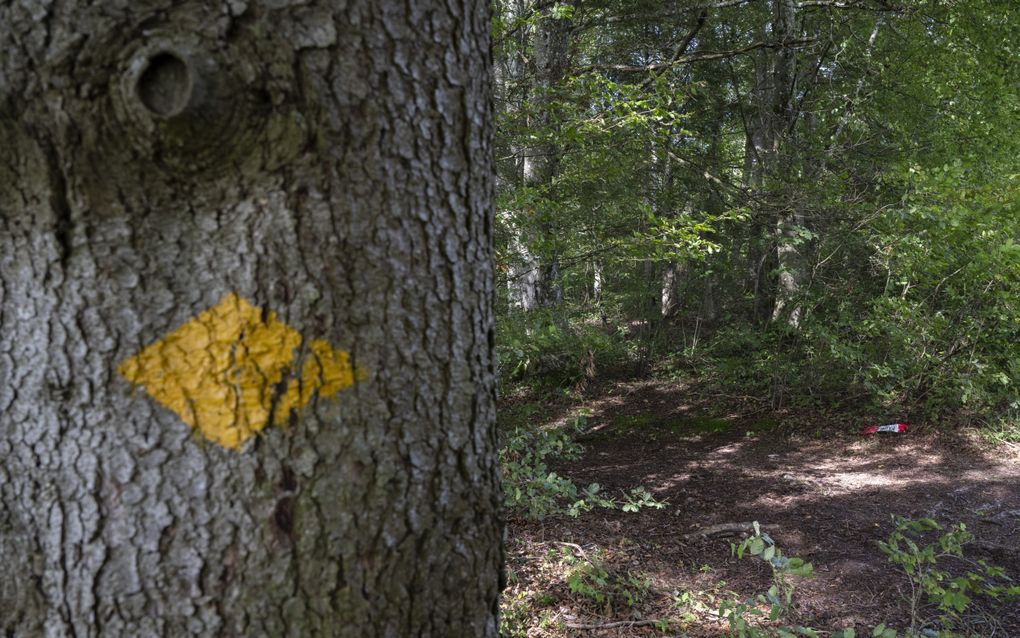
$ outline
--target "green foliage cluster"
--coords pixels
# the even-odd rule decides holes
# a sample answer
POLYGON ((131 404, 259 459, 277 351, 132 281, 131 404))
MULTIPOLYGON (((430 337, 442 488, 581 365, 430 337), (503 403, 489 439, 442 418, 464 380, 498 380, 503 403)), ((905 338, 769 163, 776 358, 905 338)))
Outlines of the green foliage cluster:
POLYGON ((529 596, 523 592, 511 597, 504 596, 500 603, 499 632, 500 638, 526 638, 528 628, 532 619, 532 613, 529 596))
POLYGON ((556 312, 547 310, 501 317, 497 325, 497 332, 500 336, 496 346, 501 382, 517 381, 527 378, 541 380, 550 385, 563 387, 573 385, 599 370, 614 369, 628 364, 634 357, 633 346, 606 329, 597 318, 587 314, 576 316, 563 316, 563 308, 556 312))
POLYGON ((819 307, 786 350, 770 345, 759 351, 780 356, 799 387, 819 396, 834 396, 840 386, 879 404, 911 406, 931 416, 965 411, 1004 416, 1020 408, 1020 252, 1014 242, 1020 227, 1020 196, 1014 176, 983 183, 956 164, 927 171, 912 169, 912 191, 902 204, 876 220, 868 237, 868 266, 881 288, 854 295, 819 295, 819 307))
POLYGON ((647 597, 650 591, 650 584, 647 578, 638 573, 628 572, 621 574, 616 573, 609 568, 598 553, 589 556, 582 551, 578 555, 568 546, 561 548, 561 561, 566 567, 565 578, 570 591, 595 604, 608 614, 615 608, 620 606, 633 607, 647 597))
POLYGON ((824 633, 834 638, 959 638, 972 635, 963 617, 976 597, 982 596, 998 601, 1020 599, 1020 586, 1013 585, 1001 568, 982 561, 965 561, 964 546, 973 539, 962 523, 954 524, 946 531, 933 519, 908 519, 894 516, 894 530, 886 540, 878 542, 878 547, 906 576, 910 585, 909 605, 912 625, 903 632, 883 623, 861 633, 852 627, 825 633, 803 626, 763 626, 754 620, 779 621, 792 605, 798 579, 811 577, 814 567, 800 559, 785 557, 769 536, 754 522, 754 535, 731 547, 735 556, 756 556, 770 565, 774 582, 766 592, 746 601, 724 600, 720 606, 720 615, 728 621, 730 635, 736 638, 794 638, 798 636, 816 638, 824 633), (974 567, 953 575, 945 564, 947 558, 974 567), (921 538, 927 534, 943 532, 930 543, 923 544, 921 538), (927 614, 928 609, 934 609, 935 615, 927 614))
POLYGON ((539 520, 551 515, 563 514, 575 517, 596 508, 618 509, 627 512, 636 512, 643 508, 661 509, 666 506, 642 486, 631 488, 618 498, 605 494, 597 482, 579 489, 573 481, 548 469, 548 462, 553 459, 577 459, 583 448, 572 438, 585 427, 585 416, 576 416, 566 425, 560 428, 518 427, 506 433, 505 439, 499 451, 505 505, 512 514, 534 520, 539 520))
POLYGON ((578 490, 573 481, 548 470, 547 460, 551 458, 576 459, 581 451, 580 445, 574 442, 568 429, 517 428, 507 434, 499 453, 504 491, 504 502, 507 509, 530 519, 540 519, 552 514, 564 511, 565 503, 572 504, 578 500, 578 490))
POLYGON ((954 524, 947 531, 930 517, 916 520, 895 517, 895 531, 884 541, 878 543, 880 549, 906 576, 912 588, 908 599, 911 616, 911 626, 907 636, 934 632, 931 626, 939 626, 943 629, 936 635, 946 637, 954 635, 953 630, 967 629, 963 617, 976 597, 983 596, 996 600, 1020 599, 1020 586, 1010 584, 1001 567, 990 565, 983 560, 974 562, 965 559, 964 546, 973 539, 963 523, 954 524), (945 566, 948 559, 967 568, 955 575, 945 566), (923 544, 922 537, 930 533, 941 533, 931 543, 923 544), (934 608, 935 616, 928 614, 928 608, 934 608))
MULTIPOLYGON (((783 623, 796 604, 796 591, 801 581, 813 577, 814 565, 797 557, 787 556, 755 521, 752 535, 730 546, 733 556, 765 562, 772 574, 771 583, 765 592, 744 598, 723 590, 672 592, 671 601, 676 614, 655 621, 655 626, 664 632, 705 619, 725 622, 727 635, 738 638, 969 638, 987 634, 988 627, 995 627, 994 604, 1013 604, 1020 599, 1020 588, 999 567, 967 558, 964 549, 973 538, 962 523, 945 529, 932 519, 909 519, 894 516, 894 531, 877 545, 896 569, 901 570, 909 585, 908 605, 912 624, 904 630, 885 622, 869 628, 850 627, 828 631, 783 623), (979 600, 986 611, 981 618, 975 608, 979 600)), ((613 568, 600 549, 587 551, 574 543, 559 543, 559 550, 550 550, 546 559, 553 562, 571 594, 581 603, 595 606, 599 613, 608 615, 636 607, 660 595, 645 574, 613 568)), ((540 596, 521 594, 511 600, 503 600, 502 635, 508 638, 525 635, 533 623, 540 596)), ((705 565, 701 571, 713 571, 705 565)))
MULTIPOLYGON (((947 531, 931 518, 917 519, 894 517, 894 530, 886 540, 877 543, 891 563, 903 571, 910 585, 909 605, 912 625, 902 632, 884 623, 859 634, 854 627, 824 633, 835 638, 959 638, 972 635, 963 617, 976 597, 983 596, 998 601, 1020 599, 1020 586, 1013 585, 1001 568, 982 561, 965 561, 964 546, 973 539, 962 523, 953 524, 947 531), (948 558, 977 569, 967 569, 956 575, 952 575, 945 564, 948 558), (922 544, 921 538, 927 534, 943 532, 930 543, 922 544), (927 614, 933 608, 935 615, 927 614)), ((754 535, 731 547, 738 558, 745 554, 759 558, 769 564, 773 573, 773 583, 766 593, 745 601, 727 600, 720 605, 720 614, 729 621, 729 634, 735 638, 794 638, 798 636, 817 638, 823 632, 804 626, 790 627, 762 626, 752 621, 756 618, 776 622, 791 608, 798 578, 811 577, 813 566, 800 559, 784 557, 770 537, 755 522, 754 535)))
POLYGON ((810 577, 813 573, 813 565, 799 558, 785 556, 768 534, 762 532, 758 523, 753 522, 754 534, 739 543, 730 545, 732 553, 739 558, 743 558, 745 554, 759 558, 771 567, 773 583, 765 593, 744 601, 736 600, 724 600, 720 606, 719 613, 728 623, 730 635, 736 638, 793 638, 797 636, 817 638, 817 632, 807 627, 771 628, 760 628, 753 620, 764 618, 771 622, 779 620, 792 606, 797 579, 810 577))

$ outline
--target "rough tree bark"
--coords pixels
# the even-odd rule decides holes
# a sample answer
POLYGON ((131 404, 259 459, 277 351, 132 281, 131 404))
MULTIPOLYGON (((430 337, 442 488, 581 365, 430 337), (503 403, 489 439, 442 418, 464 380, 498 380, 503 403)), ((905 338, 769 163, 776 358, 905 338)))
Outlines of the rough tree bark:
POLYGON ((501 557, 492 360, 491 188, 488 14, 486 2, 242 0, 63 3, 29 0, 0 4, 0 563, 0 633, 6 636, 494 636, 501 557))
MULTIPOLYGON (((788 168, 784 159, 785 147, 793 130, 797 116, 793 104, 796 93, 797 73, 797 57, 794 49, 784 46, 776 51, 771 71, 767 125, 767 138, 769 147, 765 152, 769 172, 781 182, 788 168)), ((802 310, 798 301, 804 277, 803 259, 798 248, 800 230, 804 224, 803 212, 795 203, 778 211, 775 232, 777 239, 777 285, 772 321, 783 321, 793 329, 799 329, 802 310)), ((772 30, 778 42, 791 42, 797 36, 796 3, 792 0, 773 0, 772 30)))

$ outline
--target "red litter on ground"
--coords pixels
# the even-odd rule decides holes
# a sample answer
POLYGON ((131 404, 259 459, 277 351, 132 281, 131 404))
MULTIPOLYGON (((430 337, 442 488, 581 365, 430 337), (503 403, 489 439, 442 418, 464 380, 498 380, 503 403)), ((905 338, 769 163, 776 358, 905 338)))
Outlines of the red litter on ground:
POLYGON ((906 433, 910 427, 908 424, 900 423, 894 423, 896 424, 880 425, 882 426, 874 425, 868 426, 863 429, 862 435, 883 434, 897 434, 906 433))

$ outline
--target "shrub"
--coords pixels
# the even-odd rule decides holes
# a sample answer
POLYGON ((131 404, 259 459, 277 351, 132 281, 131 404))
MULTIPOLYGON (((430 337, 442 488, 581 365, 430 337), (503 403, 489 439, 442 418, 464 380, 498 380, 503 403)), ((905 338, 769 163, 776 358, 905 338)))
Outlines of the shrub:
POLYGON ((501 381, 537 378, 555 385, 568 386, 594 377, 597 370, 621 365, 630 359, 628 346, 621 337, 604 329, 594 317, 581 314, 570 317, 564 308, 554 311, 536 311, 525 314, 515 314, 500 319, 497 324, 496 348, 501 381))
POLYGON ((566 514, 574 517, 598 507, 634 512, 645 507, 660 509, 666 504, 658 501, 641 485, 623 493, 621 501, 605 495, 600 485, 595 482, 581 489, 571 480, 548 470, 547 461, 554 459, 578 459, 582 449, 572 436, 585 428, 585 416, 575 416, 566 426, 559 428, 537 428, 517 427, 510 431, 499 451, 505 503, 510 512, 531 519, 541 519, 552 514, 566 514))
POLYGON ((909 599, 911 622, 910 633, 930 631, 930 626, 937 625, 952 630, 963 625, 963 616, 976 596, 987 596, 993 599, 1020 598, 1020 586, 1003 584, 1003 569, 981 561, 971 561, 964 558, 964 546, 973 539, 963 523, 958 523, 945 530, 935 521, 929 518, 913 520, 895 516, 895 529, 887 539, 878 543, 880 550, 906 575, 911 587, 909 599), (948 558, 968 567, 964 572, 954 576, 945 567, 948 558), (921 544, 921 540, 927 533, 941 533, 932 543, 921 544))

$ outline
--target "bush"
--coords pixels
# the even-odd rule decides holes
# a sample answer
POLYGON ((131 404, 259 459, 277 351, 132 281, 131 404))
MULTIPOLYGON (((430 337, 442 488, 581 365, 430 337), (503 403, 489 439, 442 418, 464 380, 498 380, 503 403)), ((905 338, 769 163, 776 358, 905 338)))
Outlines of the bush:
POLYGON ((647 578, 635 572, 617 573, 609 567, 598 553, 588 556, 580 547, 564 544, 562 551, 562 561, 567 567, 565 577, 570 591, 601 607, 608 613, 622 605, 633 607, 646 598, 650 592, 650 583, 647 578), (577 550, 577 556, 572 552, 570 546, 577 550))
MULTIPOLYGON (((564 511, 567 503, 577 502, 578 490, 572 481, 548 470, 547 458, 577 459, 582 447, 573 440, 569 428, 554 429, 532 428, 516 428, 510 432, 499 452, 505 502, 509 510, 530 519, 541 519, 548 515, 564 511)), ((571 427, 576 428, 580 420, 575 420, 571 427)))
POLYGON ((556 310, 536 311, 526 314, 516 314, 502 318, 497 323, 496 349, 501 381, 535 378, 561 386, 572 385, 595 376, 597 370, 621 365, 630 359, 628 347, 621 337, 610 333, 600 325, 595 317, 581 314, 568 319, 566 309, 560 308, 556 310))
POLYGON ((554 459, 578 459, 582 448, 572 439, 575 434, 585 428, 585 416, 575 416, 566 426, 559 428, 537 428, 517 427, 510 431, 499 451, 506 508, 513 514, 536 520, 555 514, 565 514, 576 517, 597 507, 621 510, 625 512, 635 512, 645 507, 660 509, 666 504, 658 501, 641 485, 623 493, 621 500, 604 495, 599 484, 593 483, 579 490, 573 481, 548 470, 547 461, 554 459))
POLYGON ((1020 586, 1006 585, 1002 568, 983 562, 966 560, 964 556, 964 546, 974 538, 962 523, 958 523, 945 530, 935 521, 929 518, 914 520, 896 517, 894 530, 887 540, 877 543, 891 562, 902 570, 910 582, 911 588, 909 599, 911 622, 909 634, 928 631, 934 634, 930 627, 936 625, 952 630, 964 625, 963 618, 975 596, 986 596, 996 600, 1020 597, 1020 586), (946 568, 947 559, 954 560, 966 569, 954 576, 946 568), (922 544, 922 538, 929 533, 939 533, 932 543, 922 544))

